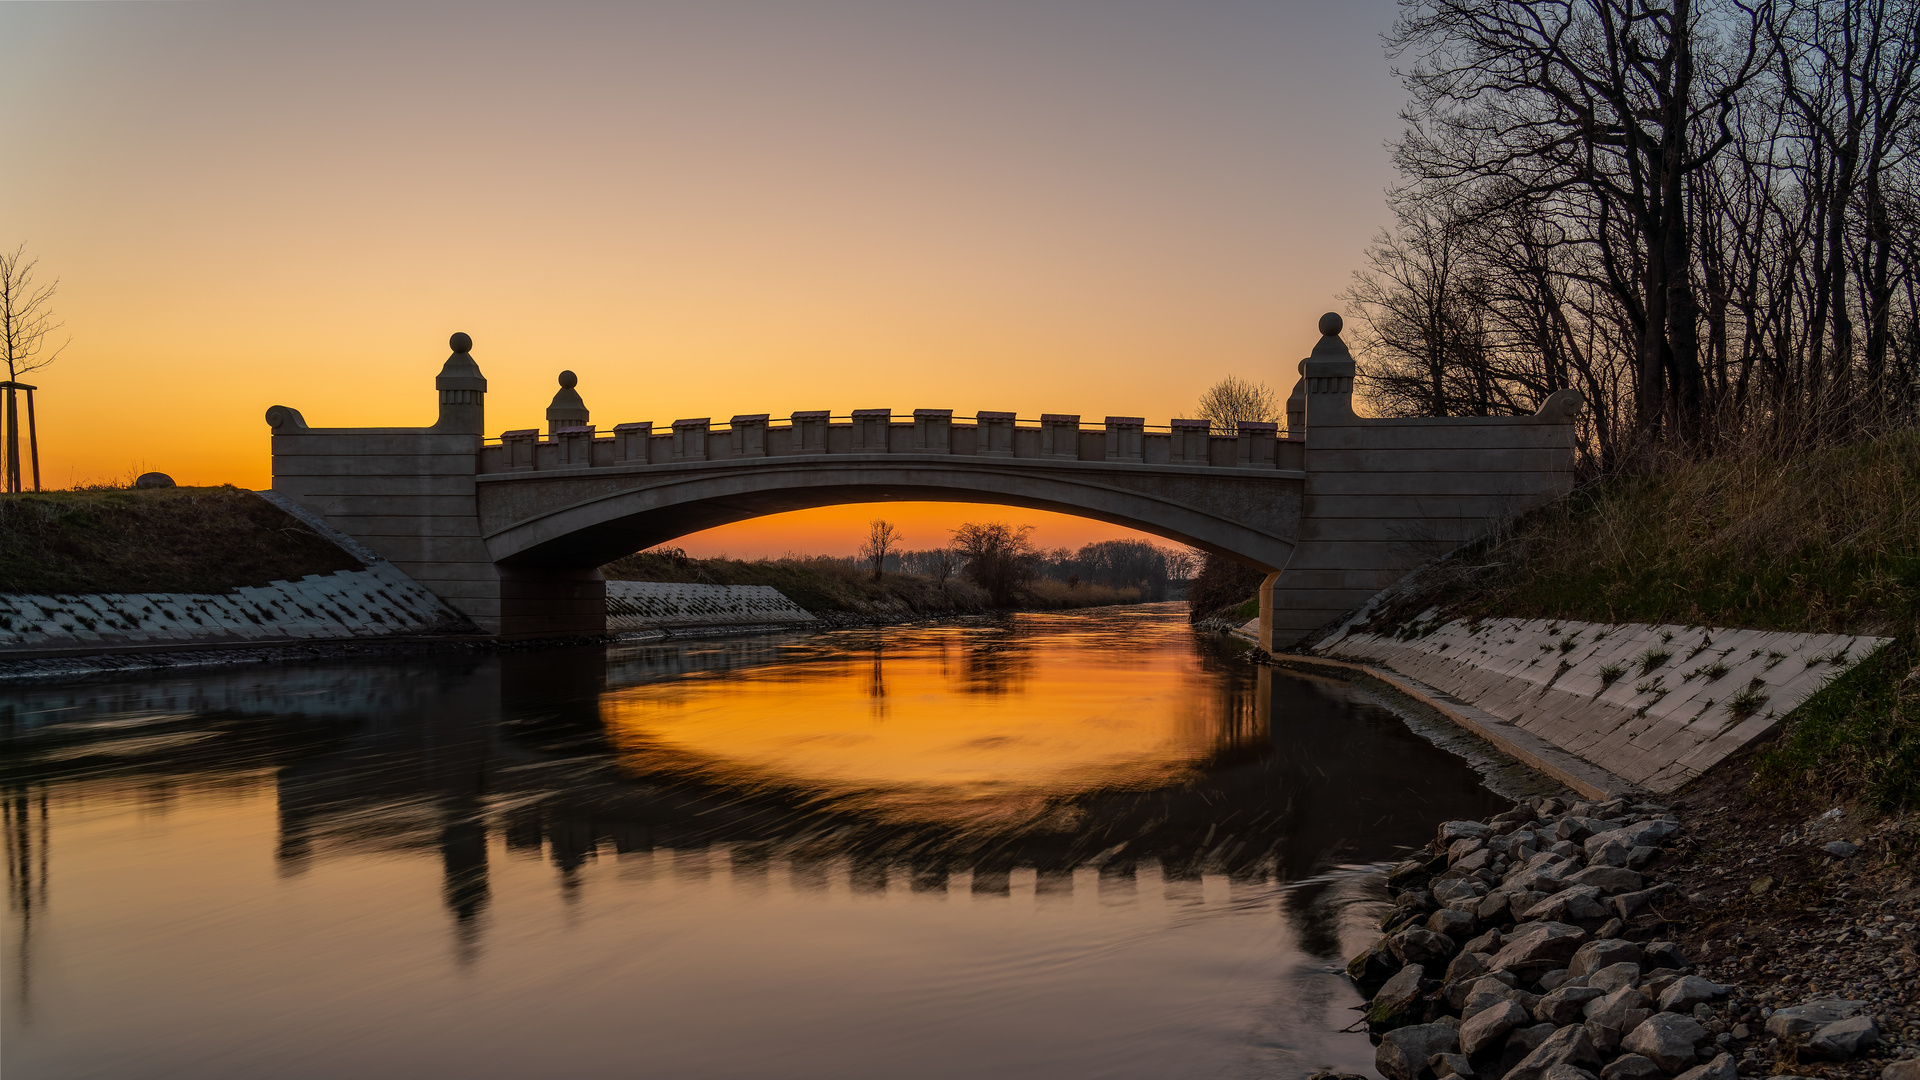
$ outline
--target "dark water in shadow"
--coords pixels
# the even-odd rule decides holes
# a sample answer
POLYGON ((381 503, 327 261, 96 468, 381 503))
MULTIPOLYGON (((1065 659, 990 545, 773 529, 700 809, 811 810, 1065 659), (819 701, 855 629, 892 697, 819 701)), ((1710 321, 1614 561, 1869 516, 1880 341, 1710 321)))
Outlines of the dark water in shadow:
POLYGON ((1293 1077, 1327 1065, 1371 1073, 1366 1037, 1342 1033, 1358 1000, 1338 970, 1379 909, 1360 867, 1429 837, 1434 821, 1503 807, 1465 763, 1422 740, 1372 700, 1341 685, 1245 665, 1230 648, 1190 633, 1178 604, 915 627, 376 663, 315 664, 0 690, 0 799, 5 805, 9 892, 0 1019, 0 1069, 8 1077, 1293 1077))

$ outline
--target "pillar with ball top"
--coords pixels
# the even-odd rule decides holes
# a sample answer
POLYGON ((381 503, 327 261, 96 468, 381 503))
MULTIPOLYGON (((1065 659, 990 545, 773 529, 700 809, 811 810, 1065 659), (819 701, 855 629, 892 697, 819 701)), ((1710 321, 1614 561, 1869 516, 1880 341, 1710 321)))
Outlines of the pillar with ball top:
POLYGON ((465 332, 456 332, 448 339, 452 351, 435 382, 439 396, 439 417, 434 427, 436 431, 484 436, 484 398, 488 384, 471 355, 472 339, 465 332))

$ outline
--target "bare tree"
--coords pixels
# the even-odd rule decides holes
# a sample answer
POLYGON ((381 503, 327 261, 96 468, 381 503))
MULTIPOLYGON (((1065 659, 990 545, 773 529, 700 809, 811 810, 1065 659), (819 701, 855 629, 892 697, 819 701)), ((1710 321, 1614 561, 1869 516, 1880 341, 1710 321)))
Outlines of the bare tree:
POLYGON ((1415 59, 1401 75, 1416 97, 1406 114, 1410 126, 1396 149, 1397 164, 1416 180, 1445 185, 1496 185, 1508 202, 1580 203, 1613 226, 1596 234, 1605 272, 1629 312, 1637 346, 1637 421, 1642 430, 1655 433, 1671 417, 1683 437, 1698 435, 1706 404, 1700 353, 1695 228, 1686 197, 1690 180, 1734 141, 1731 115, 1772 56, 1776 0, 1537 0, 1402 0, 1402 17, 1387 38, 1391 54, 1415 59))
POLYGON ((862 557, 872 562, 874 581, 881 579, 885 561, 888 556, 896 547, 900 539, 900 533, 896 527, 883 519, 875 519, 870 522, 869 534, 860 551, 862 557))
POLYGON ((1004 523, 965 523, 954 531, 954 548, 967 560, 963 571, 969 579, 987 591, 997 606, 1006 607, 1016 602, 1020 590, 1031 578, 1040 553, 1028 537, 1032 526, 1013 527, 1004 523))
POLYGON ((1205 554, 1196 548, 1173 548, 1168 550, 1166 556, 1167 572, 1170 579, 1177 581, 1185 581, 1190 579, 1197 573, 1205 554))
POLYGON ((0 253, 0 342, 4 347, 9 381, 18 381, 24 374, 50 365, 66 347, 66 341, 49 352, 46 348, 48 338, 62 327, 62 323, 54 321, 51 303, 59 284, 58 280, 37 287, 33 278, 38 259, 24 259, 24 243, 11 253, 0 253))
POLYGON ((1216 434, 1236 434, 1238 421, 1274 422, 1281 418, 1279 398, 1270 387, 1229 374, 1202 394, 1196 408, 1198 418, 1208 420, 1216 434))
POLYGON ((950 546, 943 546, 932 551, 928 564, 931 574, 937 583, 945 585, 960 562, 960 555, 950 546))

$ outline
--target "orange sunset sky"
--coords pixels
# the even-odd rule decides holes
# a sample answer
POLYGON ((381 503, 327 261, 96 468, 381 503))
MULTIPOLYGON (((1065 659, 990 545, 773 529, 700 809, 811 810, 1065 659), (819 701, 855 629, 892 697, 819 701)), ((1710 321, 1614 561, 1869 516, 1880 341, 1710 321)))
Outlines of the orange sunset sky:
MULTIPOLYGON (((448 334, 466 330, 486 376, 491 431, 539 425, 558 370, 572 368, 596 423, 873 407, 1138 415, 1163 424, 1227 372, 1266 382, 1283 394, 1386 214, 1387 150, 1402 97, 1377 38, 1394 17, 1394 2, 728 2, 693 4, 0 4, 0 97, 8 122, 8 167, 0 171, 0 242, 38 257, 73 342, 55 366, 36 374, 45 481, 54 488, 162 469, 184 484, 269 484, 267 406, 289 404, 317 426, 430 424, 448 334)), ((934 546, 962 519, 1029 522, 1045 547, 1133 535, 1105 524, 1014 509, 920 504, 831 508, 737 524, 682 540, 696 554, 852 553, 871 516, 901 522, 908 547, 934 546)))

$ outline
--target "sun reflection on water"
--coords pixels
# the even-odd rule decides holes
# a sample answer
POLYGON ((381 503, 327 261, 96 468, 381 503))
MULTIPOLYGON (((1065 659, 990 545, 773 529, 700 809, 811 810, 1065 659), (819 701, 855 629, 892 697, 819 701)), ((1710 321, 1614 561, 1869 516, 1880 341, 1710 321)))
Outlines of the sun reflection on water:
POLYGON ((1220 672, 1209 672, 1192 650, 1144 648, 1138 626, 1128 636, 1028 624, 1022 631, 991 625, 919 627, 876 636, 865 650, 839 651, 809 663, 688 674, 679 678, 608 690, 601 698, 600 716, 624 767, 636 775, 684 774, 727 785, 801 789, 839 805, 902 820, 978 825, 1031 819, 1063 800, 1102 791, 1156 789, 1191 779, 1222 752, 1265 737, 1255 695, 1233 695, 1220 672))

